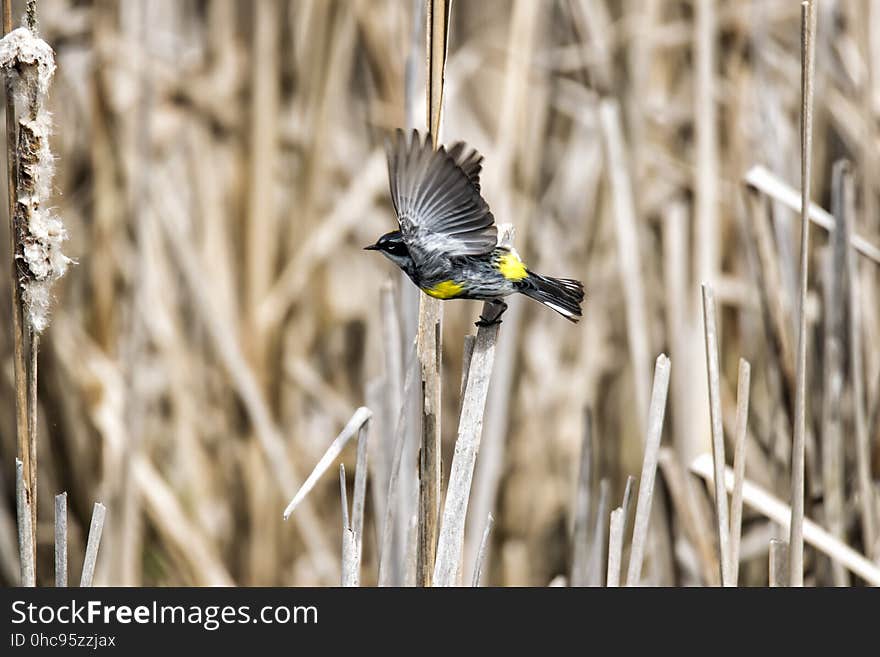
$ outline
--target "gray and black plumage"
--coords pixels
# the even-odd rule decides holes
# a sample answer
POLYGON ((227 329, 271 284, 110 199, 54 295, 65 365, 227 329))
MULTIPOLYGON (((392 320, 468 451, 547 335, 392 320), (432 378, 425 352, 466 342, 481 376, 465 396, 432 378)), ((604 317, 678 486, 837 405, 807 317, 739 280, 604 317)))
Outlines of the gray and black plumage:
POLYGON ((391 198, 399 223, 399 229, 386 234, 366 249, 380 251, 401 268, 420 289, 431 296, 441 299, 474 299, 490 302, 495 310, 491 317, 481 317, 480 325, 496 324, 507 307, 502 298, 514 293, 521 293, 542 303, 575 323, 582 316, 581 305, 584 298, 583 285, 578 280, 542 276, 528 270, 513 247, 511 230, 500 237, 489 207, 481 195, 479 179, 483 158, 477 151, 460 142, 433 150, 430 135, 424 139, 414 130, 409 137, 400 129, 386 141, 391 198))

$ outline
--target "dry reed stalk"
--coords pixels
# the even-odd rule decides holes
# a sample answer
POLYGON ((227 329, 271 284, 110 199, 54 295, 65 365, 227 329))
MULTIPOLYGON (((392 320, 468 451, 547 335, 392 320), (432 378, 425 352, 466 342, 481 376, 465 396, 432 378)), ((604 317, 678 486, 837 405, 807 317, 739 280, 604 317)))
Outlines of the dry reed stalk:
POLYGON ((620 583, 620 579, 624 533, 624 508, 618 507, 611 512, 609 535, 609 543, 606 586, 611 587, 619 587, 620 583))
MULTIPOLYGON (((837 560, 853 573, 857 575, 873 586, 880 586, 880 568, 864 556, 832 535, 810 519, 804 519, 803 528, 803 537, 806 542, 830 558, 837 560)), ((743 484, 743 500, 745 504, 781 526, 783 531, 788 530, 792 515, 790 506, 746 478, 743 484)), ((710 483, 714 478, 713 465, 708 453, 698 457, 690 464, 690 470, 710 483)), ((726 490, 732 490, 734 483, 734 476, 731 468, 725 468, 724 477, 726 490)))
POLYGON ((599 112, 615 218, 614 222, 619 266, 623 285, 626 309, 627 333, 635 389, 636 413, 642 435, 646 435, 643 422, 648 416, 648 380, 649 344, 645 314, 646 298, 644 294, 636 210, 633 195, 633 190, 626 158, 626 151, 619 105, 615 99, 605 98, 600 103, 599 112))
MULTIPOLYGON (((278 215, 272 185, 277 158, 277 144, 280 19, 278 2, 270 0, 252 5, 254 25, 252 52, 252 75, 250 135, 250 150, 247 192, 246 250, 246 302, 250 310, 250 316, 256 320, 259 306, 266 297, 272 284, 280 241, 278 236, 278 215)), ((260 378, 264 365, 264 355, 258 352, 267 341, 254 336, 248 346, 260 378)))
POLYGON ((339 472, 341 505, 342 509, 342 552, 341 587, 359 587, 359 566, 360 538, 353 529, 349 515, 346 485, 346 478, 344 464, 340 464, 339 472))
POLYGON ((806 310, 808 286, 809 244, 809 215, 811 175, 812 126, 816 20, 815 9, 812 0, 808 0, 801 5, 801 101, 801 224, 800 267, 795 399, 791 475, 791 516, 789 548, 790 585, 803 586, 804 465, 806 421, 806 362, 807 323, 806 310))
MULTIPOLYGON (((688 363, 693 346, 688 338, 690 306, 687 293, 688 283, 688 253, 689 207, 679 199, 664 209, 663 234, 663 261, 666 296, 666 315, 667 331, 671 344, 671 357, 682 363, 688 363)), ((678 377, 671 381, 675 446, 684 462, 699 452, 699 435, 689 429, 692 425, 690 385, 686 377, 678 377)))
MULTIPOLYGON (((620 507, 623 511, 623 532, 625 536, 628 526, 628 520, 633 500, 633 493, 635 482, 633 475, 628 475, 625 486, 621 507, 620 507)), ((659 463, 659 455, 658 457, 658 465, 659 463)))
POLYGON ((622 504, 611 512, 609 534, 606 585, 610 587, 619 587, 623 553, 623 546, 627 529, 627 521, 632 500, 632 491, 634 484, 634 479, 630 474, 627 478, 622 504))
MULTIPOLYGON (((492 383, 487 399, 480 456, 474 476, 473 488, 468 507, 468 517, 465 535, 465 564, 471 567, 478 550, 477 541, 481 519, 495 510, 499 486, 503 476, 510 418, 513 387, 517 362, 516 354, 524 304, 513 302, 504 317, 505 330, 499 336, 496 352, 496 363, 493 368, 492 383)), ((470 349, 472 354, 474 336, 466 336, 471 340, 470 349)), ((459 394, 459 401, 464 399, 464 387, 459 394)))
MULTIPOLYGON (((832 176, 832 209, 837 225, 831 235, 831 252, 825 264, 823 282, 824 338, 823 353, 822 418, 821 422, 822 452, 823 515, 826 527, 838 540, 845 541, 845 517, 844 452, 842 434, 843 411, 842 400, 845 379, 843 370, 844 318, 846 307, 844 280, 846 273, 846 253, 849 248, 847 226, 844 217, 844 171, 849 167, 845 161, 837 161, 834 166, 832 176)), ((849 573, 838 563, 831 561, 831 578, 834 586, 849 586, 849 573)))
POLYGON ((55 550, 54 554, 55 568, 55 587, 67 587, 68 583, 68 543, 67 520, 67 493, 65 492, 55 496, 54 534, 55 550))
POLYGON ((465 336, 463 345, 462 362, 462 369, 459 393, 459 401, 458 418, 460 419, 465 390, 467 386, 467 382, 470 370, 470 365, 473 354, 475 342, 475 336, 470 334, 465 336))
POLYGON ((741 358, 739 362, 737 389, 736 421, 734 436, 734 477, 735 481, 730 504, 730 556, 729 561, 731 572, 730 586, 738 586, 738 581, 740 554, 740 543, 742 527, 742 488, 745 475, 746 445, 750 391, 750 374, 751 370, 749 362, 741 358))
POLYGON ((34 533, 32 526, 32 516, 29 499, 27 493, 27 484, 24 473, 23 460, 16 458, 16 492, 20 570, 20 586, 27 587, 36 587, 34 533))
MULTIPOLYGON (((418 349, 422 380, 422 432, 419 462, 419 553, 417 564, 417 581, 420 586, 431 586, 436 555, 437 527, 441 495, 441 362, 442 356, 440 331, 442 316, 440 301, 421 294, 419 298, 418 349)), ((444 83, 452 0, 427 0, 426 27, 426 122, 435 149, 439 146, 441 137, 444 83)))
POLYGON ((483 417, 491 376, 499 325, 480 327, 477 333, 463 400, 458 432, 449 479, 438 540, 433 581, 433 586, 453 586, 461 558, 467 509, 475 464, 481 437, 483 417))
POLYGON ((770 587, 787 587, 789 582, 788 547, 788 543, 781 539, 774 538, 770 540, 769 547, 769 571, 768 578, 770 587))
POLYGON ((80 587, 91 587, 93 582, 99 548, 103 531, 104 523, 106 512, 106 508, 101 502, 95 502, 93 509, 88 536, 86 549, 80 582, 80 587))
POLYGON ((729 510, 727 497, 721 475, 725 466, 725 456, 720 389, 719 345, 715 303, 712 288, 706 284, 702 284, 702 297, 704 324, 704 329, 712 435, 712 454, 716 476, 715 491, 716 524, 718 535, 722 586, 732 586, 730 562, 729 510))
POLYGON ((365 503, 368 474, 368 442, 370 421, 368 420, 359 428, 357 452, 355 478, 352 505, 351 528, 357 540, 356 565, 357 571, 359 574, 362 555, 364 518, 365 518, 365 503))
POLYGON ((342 513, 342 525, 343 529, 350 529, 351 525, 349 513, 349 509, 347 497, 347 484, 344 463, 339 463, 339 473, 340 493, 342 513))
POLYGON ((694 82, 696 160, 694 185, 697 258, 696 271, 700 280, 712 285, 716 283, 720 249, 718 201, 719 166, 715 80, 716 70, 715 40, 716 36, 715 0, 698 0, 695 4, 695 49, 696 71, 694 82))
MULTIPOLYGON (((756 165, 749 169, 743 179, 747 184, 780 202, 792 210, 802 214, 801 192, 794 189, 764 167, 760 165, 756 165)), ((853 248, 865 257, 876 264, 880 265, 880 246, 875 245, 863 236, 853 232, 850 237, 850 242, 853 248)), ((833 215, 812 201, 808 205, 808 217, 810 221, 830 233, 834 232, 836 224, 833 215)))
POLYGON ((329 469, 333 462, 339 455, 350 439, 357 435, 364 424, 369 421, 373 414, 371 410, 365 407, 359 407, 349 421, 332 442, 313 470, 302 484, 285 509, 283 515, 285 521, 302 502, 311 491, 322 475, 329 469))
POLYGON ((479 587, 481 582, 484 564, 489 550, 489 541, 491 533, 495 520, 494 516, 490 513, 487 519, 485 528, 483 532, 479 550, 475 561, 472 582, 472 587, 479 587))
POLYGON ((593 461, 592 412, 588 406, 584 411, 584 422, 581 454, 574 509, 574 526, 572 536, 572 549, 573 553, 570 580, 571 586, 576 587, 585 586, 590 553, 588 547, 591 513, 591 498, 593 461))
MULTIPOLYGON (((27 386, 28 432, 27 442, 30 453, 29 462, 31 468, 29 486, 33 528, 36 533, 38 494, 37 444, 38 440, 37 422, 38 414, 38 359, 40 340, 40 333, 34 330, 33 326, 29 322, 28 333, 28 359, 26 371, 27 386)), ((34 542, 34 550, 37 546, 36 536, 34 542)))
MULTIPOLYGON (((791 315, 790 302, 783 283, 783 277, 773 239, 770 223, 770 209, 766 197, 758 193, 758 187, 750 186, 746 190, 749 217, 745 223, 750 245, 755 248, 749 252, 754 254, 754 272, 760 296, 766 334, 771 348, 771 355, 777 363, 783 382, 784 394, 786 398, 791 395, 795 384, 794 364, 795 360, 791 339, 790 319, 791 315)), ((791 410, 787 403, 783 405, 786 416, 790 416, 791 410)))
MULTIPOLYGON (((862 349, 862 314, 859 271, 851 248, 844 248, 844 260, 846 268, 844 284, 848 286, 848 294, 843 294, 849 305, 849 361, 854 421, 857 478, 861 510, 862 538, 866 554, 875 561, 880 557, 880 545, 877 541, 877 514, 874 487, 871 472, 871 442, 869 438, 864 401, 864 375, 862 349)), ((844 170, 841 191, 842 229, 845 235, 852 234, 854 218, 854 183, 848 172, 844 170)))
POLYGON ((658 461, 669 382, 671 363, 664 353, 656 358, 652 393, 648 417, 643 463, 634 523, 631 552, 627 576, 627 586, 635 586, 639 585, 646 544, 656 471, 658 461))
MULTIPOLYGON (((21 297, 21 291, 18 284, 19 276, 17 257, 19 250, 18 238, 19 230, 15 222, 16 175, 15 106, 13 83, 11 75, 5 75, 6 106, 5 110, 6 118, 8 215, 9 221, 11 282, 13 355, 16 416, 17 451, 22 463, 25 486, 29 489, 31 476, 30 456, 31 450, 27 443, 28 431, 26 358, 24 324, 24 316, 21 297)), ((3 0, 3 35, 7 35, 12 31, 11 0, 3 0)), ((35 545, 35 536, 31 535, 30 544, 35 545)), ((35 530, 32 522, 31 531, 35 530)))

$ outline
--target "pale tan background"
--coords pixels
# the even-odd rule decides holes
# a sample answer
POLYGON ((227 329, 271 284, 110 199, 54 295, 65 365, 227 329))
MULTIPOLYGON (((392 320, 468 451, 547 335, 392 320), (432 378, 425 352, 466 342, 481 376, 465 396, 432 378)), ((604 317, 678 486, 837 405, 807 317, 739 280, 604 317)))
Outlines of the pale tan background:
MULTIPOLYGON (((57 303, 40 358, 39 581, 52 582, 52 494, 67 489, 71 516, 71 581, 77 581, 92 502, 103 499, 109 510, 96 580, 102 584, 150 585, 203 584, 297 585, 338 583, 340 521, 338 482, 331 472, 312 495, 308 517, 281 522, 285 500, 259 441, 276 426, 298 474, 306 475, 357 406, 374 409, 363 581, 375 583, 377 538, 374 511, 384 498, 393 400, 398 399, 404 348, 388 353, 380 291, 390 280, 404 338, 413 329, 415 295, 386 260, 360 249, 393 226, 381 138, 390 127, 424 124, 422 37, 409 0, 107 1, 40 0, 41 35, 56 49, 58 70, 51 94, 57 174, 55 203, 70 232, 67 252, 78 261, 57 289, 57 303)), ((753 363, 748 475, 787 499, 788 436, 774 355, 767 348, 758 286, 749 262, 742 174, 759 162, 797 188, 799 177, 799 4, 790 0, 487 0, 455 0, 448 62, 444 140, 466 139, 485 155, 483 191, 498 220, 517 224, 519 249, 533 270, 585 281, 584 320, 576 327, 530 301, 512 303, 501 332, 468 528, 465 579, 488 511, 496 514, 486 581, 498 585, 543 585, 570 570, 572 517, 585 405, 594 410, 595 479, 608 478, 611 505, 618 505, 626 476, 640 472, 642 434, 654 358, 663 351, 672 358, 672 386, 664 440, 684 463, 709 445, 699 282, 713 283, 719 304, 725 413, 731 432, 738 357, 753 363), (636 240, 621 229, 627 204, 615 203, 615 188, 632 204, 636 240), (621 176, 613 177, 608 145, 622 134, 621 176)), ((874 1, 819 2, 813 198, 830 208, 831 165, 840 156, 854 161, 857 175, 857 231, 880 244, 877 183, 880 109, 880 6, 874 1)), ((3 402, 0 406, 0 582, 17 582, 13 486, 14 424, 8 303, 2 303, 3 402)), ((811 259, 808 470, 821 471, 823 269, 827 259, 827 233, 814 227, 811 259)), ((648 556, 647 581, 670 585, 705 581, 673 502, 662 487, 655 500, 665 520, 648 556)), ((880 320, 877 265, 860 258, 865 406, 877 455, 880 320)), ((463 340, 479 310, 471 301, 444 304, 444 429, 447 473, 454 438, 463 340)), ((794 339, 798 216, 775 204, 776 249, 784 284, 771 293, 789 301, 794 339)), ((766 583, 767 540, 779 530, 746 512, 742 582, 766 583)), ((846 439, 847 542, 862 551, 852 441, 846 439)), ((807 514, 822 520, 822 481, 811 478, 807 514)), ((402 491, 413 493, 416 432, 411 432, 402 491)), ((807 551, 808 583, 829 583, 828 568, 807 551)), ((355 451, 349 446, 342 458, 353 473, 355 451)))

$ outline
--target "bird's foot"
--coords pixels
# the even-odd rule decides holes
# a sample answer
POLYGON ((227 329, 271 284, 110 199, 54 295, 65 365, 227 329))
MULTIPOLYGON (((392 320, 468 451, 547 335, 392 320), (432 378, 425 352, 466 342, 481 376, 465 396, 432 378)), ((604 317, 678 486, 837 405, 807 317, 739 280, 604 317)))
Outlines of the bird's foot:
POLYGON ((501 324, 501 317, 508 307, 506 303, 502 301, 496 302, 488 302, 495 311, 492 315, 488 317, 481 314, 479 320, 475 324, 476 327, 481 328, 488 327, 501 324))

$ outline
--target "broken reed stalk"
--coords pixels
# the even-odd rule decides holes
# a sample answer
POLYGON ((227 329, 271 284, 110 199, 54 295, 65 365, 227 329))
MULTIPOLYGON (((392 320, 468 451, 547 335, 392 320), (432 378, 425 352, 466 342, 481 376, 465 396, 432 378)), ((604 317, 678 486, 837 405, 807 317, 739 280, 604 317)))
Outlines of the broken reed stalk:
POLYGON ((18 533, 20 568, 20 585, 24 587, 32 587, 36 585, 35 576, 35 554, 33 542, 34 534, 32 526, 32 516, 29 499, 27 493, 27 483, 25 477, 22 459, 16 458, 16 495, 18 526, 18 533))
POLYGON ((94 576, 104 523, 106 512, 106 508, 100 501, 94 504, 91 520, 80 583, 80 587, 92 587, 94 576))
POLYGON ((339 463, 339 473, 340 493, 342 513, 342 525, 343 529, 348 529, 351 527, 350 520, 346 486, 347 484, 344 463, 339 463))
POLYGON ((368 420, 361 425, 358 434, 357 457, 351 516, 351 528, 357 540, 356 561, 357 572, 359 573, 362 556, 364 518, 365 514, 365 507, 366 487, 368 475, 368 442, 370 421, 368 420))
POLYGON ((750 363, 741 357, 739 363, 737 390, 737 401, 734 442, 734 486, 730 506, 730 554, 729 561, 731 572, 730 586, 738 586, 740 544, 742 525, 742 489, 745 473, 746 445, 750 392, 750 363))
POLYGON ((609 532, 609 547, 606 582, 608 587, 620 587, 620 576, 622 565, 623 545, 627 528, 627 520, 632 499, 632 490, 634 483, 634 479, 630 474, 627 478, 622 504, 611 512, 609 532))
POLYGON ((365 407, 359 407, 349 421, 333 441, 310 474, 291 500, 284 511, 283 517, 286 521, 293 512, 312 490, 320 478, 329 468, 341 452, 350 439, 357 435, 363 424, 370 420, 373 414, 371 410, 365 407))
MULTIPOLYGON (((628 520, 633 499, 632 494, 635 482, 634 476, 628 474, 621 507, 623 510, 623 532, 625 536, 628 526, 628 520)), ((659 461, 659 455, 658 457, 658 463, 659 461)))
POLYGON ((340 464, 339 473, 342 513, 342 552, 341 585, 345 587, 359 587, 359 561, 358 556, 360 539, 351 526, 349 513, 346 486, 346 478, 344 464, 340 464))
POLYGON ((342 533, 343 538, 342 545, 342 567, 341 586, 346 587, 359 587, 359 567, 358 554, 360 542, 354 532, 350 527, 345 527, 342 533))
MULTIPOLYGON (((418 333, 418 350, 422 381, 422 431, 419 464, 419 503, 417 580, 418 586, 431 586, 436 553, 437 530, 441 493, 441 368, 442 352, 440 331, 442 312, 439 300, 420 294, 418 333)), ((426 18, 426 122, 435 150, 439 144, 442 119, 444 81, 452 0, 428 0, 426 18)))
POLYGON ((658 460, 669 383, 671 363, 666 354, 660 354, 657 358, 655 364, 653 387, 649 409, 644 455, 634 525, 631 551, 627 577, 627 586, 637 586, 640 580, 647 539, 654 484, 658 460))
POLYGON ((609 543, 607 573, 607 587, 619 587, 620 581, 624 527, 624 510, 621 506, 611 511, 609 535, 609 543))
POLYGON ((55 496, 54 532, 55 554, 55 587, 67 587, 68 583, 68 545, 67 522, 67 493, 65 492, 55 496))
POLYGON ((482 537, 474 567, 472 582, 472 586, 476 587, 480 586, 485 559, 488 552, 490 535, 495 521, 493 514, 489 513, 484 531, 482 537))
POLYGON ((770 587, 787 587, 789 578, 788 565, 788 543, 781 539, 775 538, 770 540, 769 549, 769 569, 768 578, 770 587))
MULTIPOLYGON (((880 567, 809 519, 804 519, 803 528, 803 537, 806 542, 832 559, 838 562, 873 586, 880 586, 880 567)), ((743 502, 774 522, 782 526, 783 531, 788 530, 792 515, 790 506, 747 479, 743 482, 743 502)), ((714 477, 714 469, 709 454, 701 454, 691 463, 690 470, 710 483, 714 477)), ((732 490, 734 483, 733 471, 729 468, 725 468, 724 479, 726 490, 732 490)))
POLYGON ((791 466, 791 516, 789 546, 790 585, 803 586, 804 473, 806 418, 806 351, 807 329, 806 307, 807 301, 809 250, 809 218, 812 136, 812 117, 816 19, 813 1, 809 0, 801 4, 801 90, 801 222, 799 295, 798 300, 798 326, 794 420, 791 466))
POLYGON ((499 326, 495 325, 482 327, 478 330, 463 399, 457 439, 455 446, 438 540, 433 580, 434 586, 454 586, 462 552, 466 515, 476 459, 480 443, 484 413, 493 364, 499 326))
POLYGON ((721 575, 722 586, 731 586, 729 523, 727 494, 724 489, 722 473, 725 466, 725 456, 720 389, 719 347, 714 294, 710 285, 702 284, 702 297, 706 359, 707 363, 709 403, 712 435, 712 453, 716 477, 715 482, 716 527, 718 532, 721 575))

